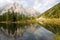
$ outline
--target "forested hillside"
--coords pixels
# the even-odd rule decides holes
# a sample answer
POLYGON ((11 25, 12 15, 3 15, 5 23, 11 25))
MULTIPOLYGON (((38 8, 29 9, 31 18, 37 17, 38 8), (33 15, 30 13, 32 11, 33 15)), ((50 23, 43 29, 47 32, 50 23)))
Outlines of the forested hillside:
POLYGON ((60 3, 58 3, 58 4, 54 6, 40 15, 39 16, 39 17, 43 16, 41 17, 50 18, 60 18, 60 3))

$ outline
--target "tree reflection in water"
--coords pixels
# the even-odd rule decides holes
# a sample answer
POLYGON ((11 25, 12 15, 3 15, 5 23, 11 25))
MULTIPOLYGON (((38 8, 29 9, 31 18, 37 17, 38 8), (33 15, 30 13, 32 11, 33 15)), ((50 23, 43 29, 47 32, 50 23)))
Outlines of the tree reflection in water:
MULTIPOLYGON (((9 24, 0 24, 0 30, 3 33, 3 37, 5 35, 4 39, 5 37, 9 40, 12 39, 13 40, 14 37, 14 40, 16 39, 17 40, 53 40, 53 33, 40 26, 39 24, 28 24, 24 25, 13 23, 9 24), (8 35, 10 37, 7 37, 8 35), (12 37, 12 38, 11 39, 11 37, 12 37), (7 35, 7 36, 6 36, 6 35, 7 35)), ((4 40, 2 36, 1 36, 2 34, 1 33, 1 32, 0 31, 0 34, 1 34, 0 36, 0 38, 2 38, 4 40)))

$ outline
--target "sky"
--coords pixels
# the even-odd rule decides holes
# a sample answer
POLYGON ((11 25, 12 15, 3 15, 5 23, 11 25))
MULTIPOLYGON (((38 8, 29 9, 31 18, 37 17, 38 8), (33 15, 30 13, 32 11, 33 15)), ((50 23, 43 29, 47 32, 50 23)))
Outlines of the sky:
POLYGON ((0 0, 0 6, 2 6, 8 3, 11 3, 16 2, 22 5, 23 5, 24 8, 32 8, 37 11, 41 13, 42 13, 55 5, 60 2, 60 0, 0 0))

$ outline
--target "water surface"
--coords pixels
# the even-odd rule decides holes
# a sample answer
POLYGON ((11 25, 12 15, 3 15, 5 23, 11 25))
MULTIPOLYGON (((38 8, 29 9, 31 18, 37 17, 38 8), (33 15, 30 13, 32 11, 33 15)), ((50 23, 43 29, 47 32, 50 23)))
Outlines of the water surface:
POLYGON ((2 23, 0 25, 0 40, 54 40, 53 36, 54 38, 54 34, 43 27, 42 28, 39 24, 35 23, 37 24, 28 24, 24 25, 13 23, 10 24, 2 23))

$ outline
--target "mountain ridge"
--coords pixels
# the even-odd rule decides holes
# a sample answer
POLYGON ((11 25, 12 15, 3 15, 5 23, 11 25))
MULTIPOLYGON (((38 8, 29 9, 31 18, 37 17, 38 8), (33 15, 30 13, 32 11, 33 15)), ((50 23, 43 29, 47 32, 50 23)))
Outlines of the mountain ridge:
POLYGON ((26 9, 20 4, 15 2, 14 3, 10 3, 6 5, 2 8, 0 8, 0 14, 2 14, 8 11, 8 9, 11 13, 12 11, 22 14, 29 16, 36 16, 40 13, 38 12, 32 8, 26 9))

